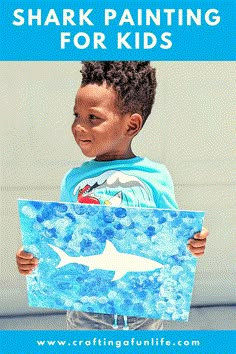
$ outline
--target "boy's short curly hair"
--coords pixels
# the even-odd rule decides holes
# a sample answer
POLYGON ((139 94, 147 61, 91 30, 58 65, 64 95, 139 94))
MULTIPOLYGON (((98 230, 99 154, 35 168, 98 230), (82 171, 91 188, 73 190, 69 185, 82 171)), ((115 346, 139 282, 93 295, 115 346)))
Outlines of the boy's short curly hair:
POLYGON ((132 113, 139 113, 142 117, 144 124, 151 111, 154 101, 156 91, 157 81, 156 83, 155 69, 152 68, 149 61, 84 61, 81 72, 82 76, 81 87, 94 83, 100 85, 106 82, 108 86, 112 86, 116 92, 118 96, 117 104, 121 114, 132 113))

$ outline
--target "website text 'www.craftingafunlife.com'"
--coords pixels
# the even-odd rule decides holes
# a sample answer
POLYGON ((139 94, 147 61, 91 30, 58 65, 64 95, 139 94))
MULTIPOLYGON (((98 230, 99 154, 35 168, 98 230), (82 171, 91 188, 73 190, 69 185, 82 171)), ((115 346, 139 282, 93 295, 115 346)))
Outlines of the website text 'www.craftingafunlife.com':
POLYGON ((143 340, 133 337, 126 340, 120 340, 108 339, 105 337, 95 337, 91 339, 82 339, 84 340, 76 339, 71 341, 63 340, 36 340, 37 346, 42 347, 70 347, 87 348, 91 347, 95 348, 96 347, 100 348, 104 347, 104 349, 108 347, 118 348, 141 347, 148 347, 152 348, 157 347, 200 347, 200 340, 178 340, 172 341, 167 339, 163 337, 158 338, 158 337, 149 338, 148 340, 142 339, 143 340))

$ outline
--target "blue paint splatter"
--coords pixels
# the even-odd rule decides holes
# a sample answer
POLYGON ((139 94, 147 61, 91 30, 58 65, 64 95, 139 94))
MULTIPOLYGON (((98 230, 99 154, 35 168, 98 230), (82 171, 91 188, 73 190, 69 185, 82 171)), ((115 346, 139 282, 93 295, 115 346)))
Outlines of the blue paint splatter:
POLYGON ((127 212, 126 209, 122 208, 116 208, 114 213, 117 218, 123 218, 127 216, 127 212))

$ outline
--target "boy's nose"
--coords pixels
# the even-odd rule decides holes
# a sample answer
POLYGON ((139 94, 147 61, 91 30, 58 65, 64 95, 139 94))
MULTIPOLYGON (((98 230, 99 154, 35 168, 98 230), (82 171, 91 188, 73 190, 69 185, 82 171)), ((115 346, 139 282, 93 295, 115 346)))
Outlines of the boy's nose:
POLYGON ((74 125, 74 129, 79 132, 85 130, 85 127, 79 123, 77 123, 74 125))
POLYGON ((78 120, 74 122, 72 127, 74 127, 72 128, 79 132, 84 131, 86 131, 86 125, 84 121, 80 119, 81 120, 78 120))

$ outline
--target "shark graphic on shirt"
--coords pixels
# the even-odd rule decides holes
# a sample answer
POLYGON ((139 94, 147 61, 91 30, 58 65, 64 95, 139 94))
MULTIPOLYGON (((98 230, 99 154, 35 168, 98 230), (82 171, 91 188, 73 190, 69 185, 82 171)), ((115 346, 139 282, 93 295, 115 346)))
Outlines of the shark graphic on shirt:
POLYGON ((91 204, 103 204, 111 206, 119 206, 124 204, 134 206, 134 200, 138 200, 138 207, 139 205, 139 200, 145 200, 145 204, 149 204, 153 205, 152 196, 148 187, 138 178, 120 171, 113 170, 109 170, 97 176, 89 178, 79 182, 74 189, 73 194, 74 196, 77 195, 77 201, 80 203, 91 204))
POLYGON ((84 265, 89 267, 89 271, 96 269, 104 270, 109 271, 114 271, 115 273, 112 281, 119 280, 129 272, 142 272, 153 271, 158 268, 162 268, 165 266, 160 263, 156 261, 143 257, 135 255, 124 253, 119 252, 111 242, 107 240, 105 248, 103 253, 95 255, 74 257, 67 255, 64 251, 57 247, 50 244, 47 245, 52 248, 58 255, 60 257, 60 261, 56 268, 60 268, 68 264, 73 263, 84 265))

